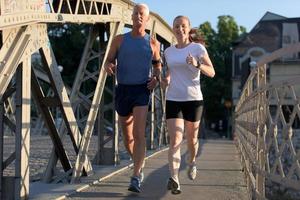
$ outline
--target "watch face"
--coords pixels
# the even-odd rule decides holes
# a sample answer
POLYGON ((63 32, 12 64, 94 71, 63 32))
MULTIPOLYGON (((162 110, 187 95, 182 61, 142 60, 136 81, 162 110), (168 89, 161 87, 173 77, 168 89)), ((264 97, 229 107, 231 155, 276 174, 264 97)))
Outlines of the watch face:
POLYGON ((197 68, 201 68, 200 67, 202 63, 202 59, 199 59, 197 62, 197 68))

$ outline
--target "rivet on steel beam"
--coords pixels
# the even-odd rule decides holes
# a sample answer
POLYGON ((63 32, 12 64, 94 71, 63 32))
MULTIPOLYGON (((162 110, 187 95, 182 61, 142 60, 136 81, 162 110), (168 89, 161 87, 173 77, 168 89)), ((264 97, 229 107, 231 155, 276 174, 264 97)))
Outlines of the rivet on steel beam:
POLYGON ((63 16, 60 14, 57 15, 57 20, 59 21, 63 21, 63 16))

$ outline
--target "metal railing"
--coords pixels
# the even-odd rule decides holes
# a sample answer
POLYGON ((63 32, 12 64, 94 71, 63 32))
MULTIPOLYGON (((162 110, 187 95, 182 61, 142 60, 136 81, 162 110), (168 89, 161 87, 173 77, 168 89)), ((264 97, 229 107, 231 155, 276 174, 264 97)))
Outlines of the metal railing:
POLYGON ((299 166, 300 155, 300 62, 290 62, 289 66, 282 57, 300 52, 300 42, 278 50, 269 55, 264 56, 256 63, 251 63, 253 68, 244 87, 240 98, 235 109, 235 121, 234 134, 241 157, 241 161, 245 171, 247 185, 252 199, 267 199, 266 191, 273 185, 277 185, 281 188, 285 188, 296 195, 300 190, 300 164, 299 166), (282 74, 277 74, 279 69, 284 69, 282 74), (280 66, 280 64, 286 63, 280 66))

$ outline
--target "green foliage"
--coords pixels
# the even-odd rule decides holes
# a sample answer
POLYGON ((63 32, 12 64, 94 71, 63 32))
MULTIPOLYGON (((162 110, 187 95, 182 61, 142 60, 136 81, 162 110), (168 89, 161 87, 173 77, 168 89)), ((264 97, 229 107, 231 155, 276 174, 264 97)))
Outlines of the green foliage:
POLYGON ((58 65, 63 66, 62 77, 65 83, 71 87, 75 78, 82 54, 87 36, 88 31, 86 25, 77 25, 67 24, 63 25, 59 24, 51 24, 48 28, 50 42, 55 53, 55 55, 58 65))
POLYGON ((240 35, 245 33, 246 29, 242 26, 238 26, 233 17, 228 15, 218 17, 217 31, 214 30, 209 22, 206 22, 200 25, 199 28, 203 34, 206 44, 207 49, 215 69, 216 73, 215 77, 213 79, 203 76, 201 78, 201 85, 204 97, 204 102, 206 110, 206 119, 210 122, 215 122, 221 119, 225 119, 226 111, 224 105, 224 100, 231 100, 231 93, 232 55, 232 42, 236 40, 240 35))

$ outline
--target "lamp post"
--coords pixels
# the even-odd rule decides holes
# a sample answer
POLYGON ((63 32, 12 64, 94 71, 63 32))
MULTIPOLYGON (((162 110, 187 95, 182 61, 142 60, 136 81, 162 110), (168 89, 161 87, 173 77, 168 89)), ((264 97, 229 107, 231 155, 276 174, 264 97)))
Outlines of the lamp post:
MULTIPOLYGON (((62 122, 62 118, 61 120, 59 113, 60 111, 59 107, 56 107, 56 117, 55 122, 57 127, 59 127, 62 122)), ((63 66, 59 65, 57 65, 57 67, 60 73, 62 73, 63 69, 64 69, 63 66)))
POLYGON ((226 130, 227 134, 227 139, 231 138, 230 137, 230 133, 229 126, 231 122, 230 117, 230 111, 232 106, 232 102, 229 100, 225 100, 224 103, 225 108, 226 106, 227 116, 227 126, 226 130))

